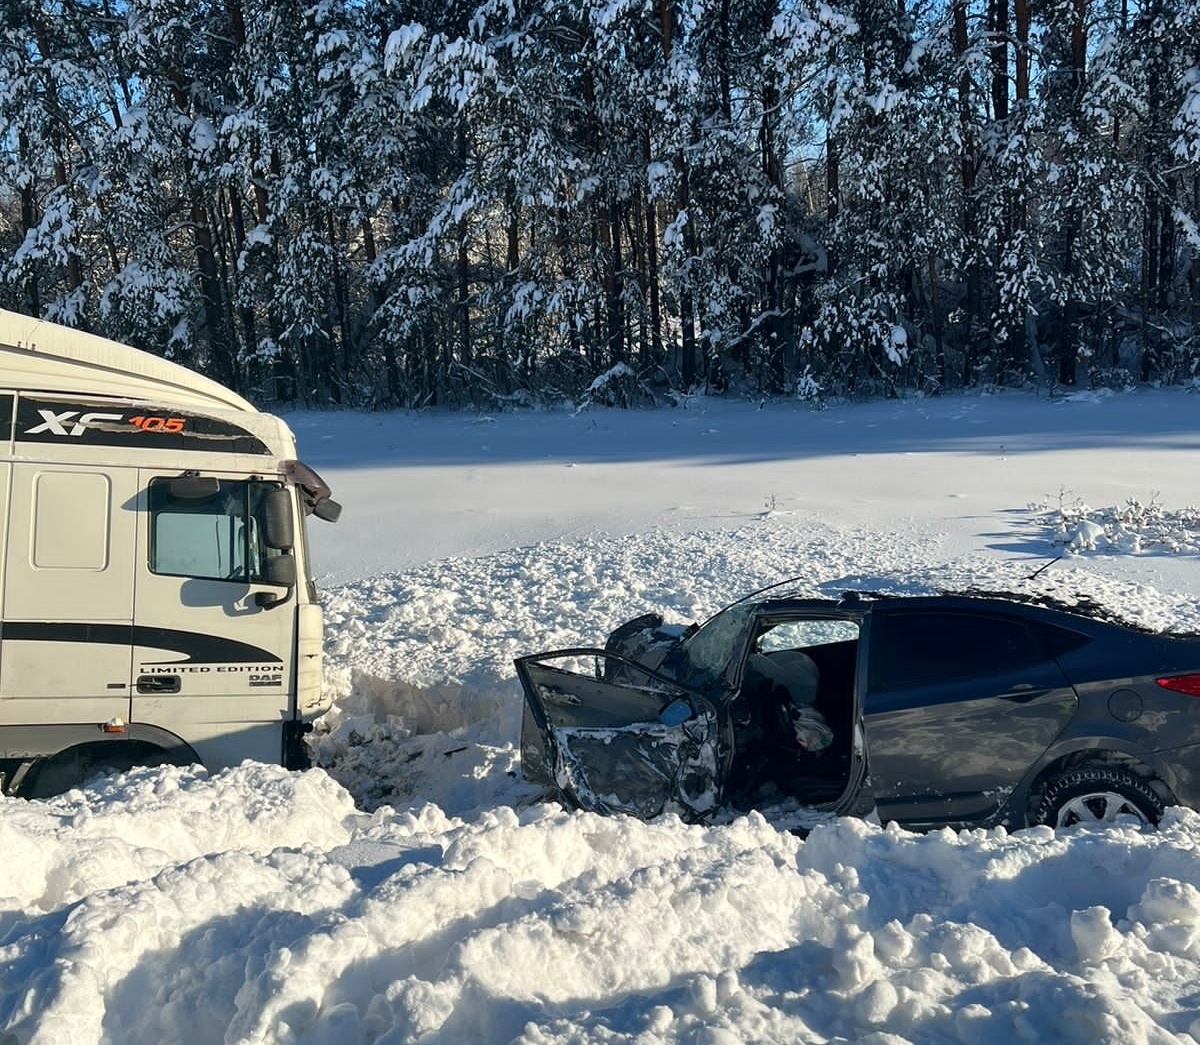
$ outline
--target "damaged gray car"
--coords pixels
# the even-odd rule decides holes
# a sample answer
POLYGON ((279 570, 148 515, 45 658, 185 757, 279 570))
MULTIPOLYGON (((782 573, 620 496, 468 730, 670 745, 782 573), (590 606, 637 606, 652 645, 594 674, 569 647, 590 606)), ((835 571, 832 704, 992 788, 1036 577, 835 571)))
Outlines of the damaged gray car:
POLYGON ((667 626, 656 613, 637 617, 613 631, 602 648, 574 648, 525 656, 514 662, 526 697, 521 743, 523 776, 574 808, 651 818, 668 812, 696 822, 748 809, 800 808, 819 814, 877 814, 912 827, 1066 825, 1128 817, 1150 825, 1172 804, 1195 806, 1200 798, 1200 638, 1142 632, 1085 605, 1068 607, 1026 597, 986 595, 888 596, 848 594, 839 599, 806 599, 768 590, 735 603, 699 626, 667 626))

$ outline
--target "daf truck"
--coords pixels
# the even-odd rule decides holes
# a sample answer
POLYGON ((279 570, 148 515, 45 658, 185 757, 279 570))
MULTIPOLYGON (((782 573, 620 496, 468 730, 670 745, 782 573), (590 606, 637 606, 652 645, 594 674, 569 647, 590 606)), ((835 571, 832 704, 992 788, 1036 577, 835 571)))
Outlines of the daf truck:
POLYGON ((178 364, 125 345, 11 312, 0 311, 0 789, 9 796, 44 797, 67 790, 100 773, 149 764, 201 764, 215 771, 250 759, 299 768, 308 764, 303 735, 329 706, 322 689, 322 618, 304 534, 307 517, 335 521, 341 509, 320 477, 297 459, 294 436, 286 424, 225 387, 178 364))

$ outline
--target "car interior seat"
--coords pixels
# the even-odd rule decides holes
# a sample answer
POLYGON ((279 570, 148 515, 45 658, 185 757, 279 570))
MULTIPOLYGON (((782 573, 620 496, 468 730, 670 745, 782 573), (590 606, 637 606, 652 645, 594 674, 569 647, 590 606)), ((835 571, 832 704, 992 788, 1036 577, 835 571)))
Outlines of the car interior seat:
POLYGON ((787 691, 790 702, 796 707, 811 706, 815 701, 820 679, 819 670, 814 660, 801 650, 785 649, 767 653, 755 653, 750 656, 749 668, 773 685, 781 687, 787 691))

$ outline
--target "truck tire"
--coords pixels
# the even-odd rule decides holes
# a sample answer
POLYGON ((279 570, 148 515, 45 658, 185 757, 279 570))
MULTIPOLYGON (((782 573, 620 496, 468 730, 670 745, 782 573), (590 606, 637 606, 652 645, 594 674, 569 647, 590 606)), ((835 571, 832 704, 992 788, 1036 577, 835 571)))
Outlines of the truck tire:
POLYGON ((28 799, 46 799, 63 793, 97 779, 125 772, 135 767, 178 763, 171 753, 144 742, 131 742, 119 746, 104 744, 102 750, 72 749, 42 760, 32 768, 19 789, 19 796, 28 799))

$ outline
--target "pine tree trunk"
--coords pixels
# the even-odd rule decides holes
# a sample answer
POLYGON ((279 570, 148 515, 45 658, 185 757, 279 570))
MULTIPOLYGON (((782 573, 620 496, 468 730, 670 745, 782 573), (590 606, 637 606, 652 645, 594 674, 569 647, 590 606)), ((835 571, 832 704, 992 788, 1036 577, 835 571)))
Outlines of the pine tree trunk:
POLYGON ((1014 0, 1014 21, 1016 48, 1014 57, 1015 77, 1015 98, 1018 103, 1027 103, 1030 99, 1030 35, 1031 23, 1030 0, 1014 0))
POLYGON ((607 268, 605 275, 608 355, 609 365, 626 360, 623 272, 624 268, 621 228, 621 218, 620 205, 611 191, 608 198, 606 222, 607 268))
MULTIPOLYGON (((1076 126, 1082 126, 1082 101, 1086 83, 1086 16, 1089 0, 1072 0, 1073 19, 1071 25, 1070 41, 1071 115, 1076 126)), ((1076 384, 1079 353, 1079 332, 1078 328, 1079 302, 1071 291, 1062 311, 1059 327, 1059 382, 1070 387, 1076 384)), ((1068 219, 1063 269, 1067 279, 1072 281, 1077 271, 1076 242, 1081 230, 1081 218, 1077 210, 1073 210, 1068 219)))
MULTIPOLYGON (((969 43, 968 36, 966 0, 953 0, 953 28, 954 50, 962 66, 957 87, 960 142, 960 188, 962 201, 961 216, 963 239, 969 243, 976 235, 978 219, 976 193, 976 156, 973 142, 972 119, 972 94, 971 79, 965 65, 969 43)), ((975 363, 976 333, 981 325, 981 273, 973 252, 965 273, 964 373, 960 376, 964 384, 969 384, 975 363)))
MULTIPOLYGON (((771 316, 765 325, 774 391, 785 390, 793 376, 790 372, 791 364, 790 338, 784 322, 782 260, 781 249, 777 240, 766 257, 765 294, 760 307, 771 316)), ((775 192, 779 198, 783 199, 783 167, 777 143, 776 123, 778 119, 781 100, 779 88, 774 76, 770 71, 764 71, 762 87, 762 111, 759 130, 760 162, 765 181, 775 192)), ((761 29, 765 32, 770 30, 769 20, 761 29)))
MULTIPOLYGON (((661 359, 663 351, 661 310, 659 280, 658 236, 656 205, 647 191, 644 198, 645 213, 647 281, 649 305, 650 335, 650 347, 652 355, 655 360, 661 359)), ((650 132, 646 128, 643 132, 643 155, 647 168, 651 157, 650 132)))
MULTIPOLYGON (((676 155, 674 161, 679 183, 676 203, 678 212, 687 214, 682 231, 685 270, 680 276, 679 299, 681 334, 681 356, 680 365, 681 381, 685 390, 691 390, 697 383, 699 369, 697 355, 693 290, 691 286, 692 275, 690 263, 695 254, 695 230, 690 211, 691 200, 690 181, 687 159, 681 149, 676 155)), ((669 64, 674 44, 675 16, 673 0, 655 0, 664 58, 669 64)))
MULTIPOLYGON (((683 227, 683 238, 684 254, 688 267, 681 276, 680 293, 681 353, 681 378, 684 389, 689 392, 696 386, 699 378, 699 364, 696 341, 694 302, 691 282, 693 278, 689 262, 695 257, 695 242, 694 223, 689 212, 683 227)), ((678 202, 681 210, 688 210, 691 198, 689 173, 686 159, 681 153, 677 158, 680 181, 678 202)))
MULTIPOLYGON (((20 190, 21 208, 22 242, 38 223, 38 210, 35 189, 32 183, 26 182, 20 190)), ((41 303, 38 282, 35 274, 31 274, 24 285, 23 302, 26 311, 35 318, 41 315, 41 303)), ((28 141, 23 129, 19 134, 19 154, 28 155, 28 141)))
MULTIPOLYGON (((468 367, 472 364, 473 358, 470 312, 470 260, 468 246, 468 225, 465 218, 458 223, 457 236, 456 263, 457 300, 456 307, 461 363, 468 367)), ((465 172, 468 156, 468 145, 465 131, 460 129, 457 138, 459 170, 465 172)))
POLYGON ((323 356, 320 362, 320 369, 327 376, 331 398, 334 403, 341 404, 343 399, 343 389, 348 379, 348 374, 345 366, 346 350, 339 354, 336 350, 339 343, 344 347, 350 342, 348 292, 342 267, 341 256, 342 252, 338 226, 332 213, 327 213, 326 219, 331 261, 331 291, 338 332, 338 336, 322 347, 323 356))
POLYGON ((199 277, 206 332, 213 378, 233 389, 238 388, 224 311, 225 296, 217 265, 209 216, 203 197, 198 189, 193 188, 190 193, 190 218, 195 258, 199 277))

